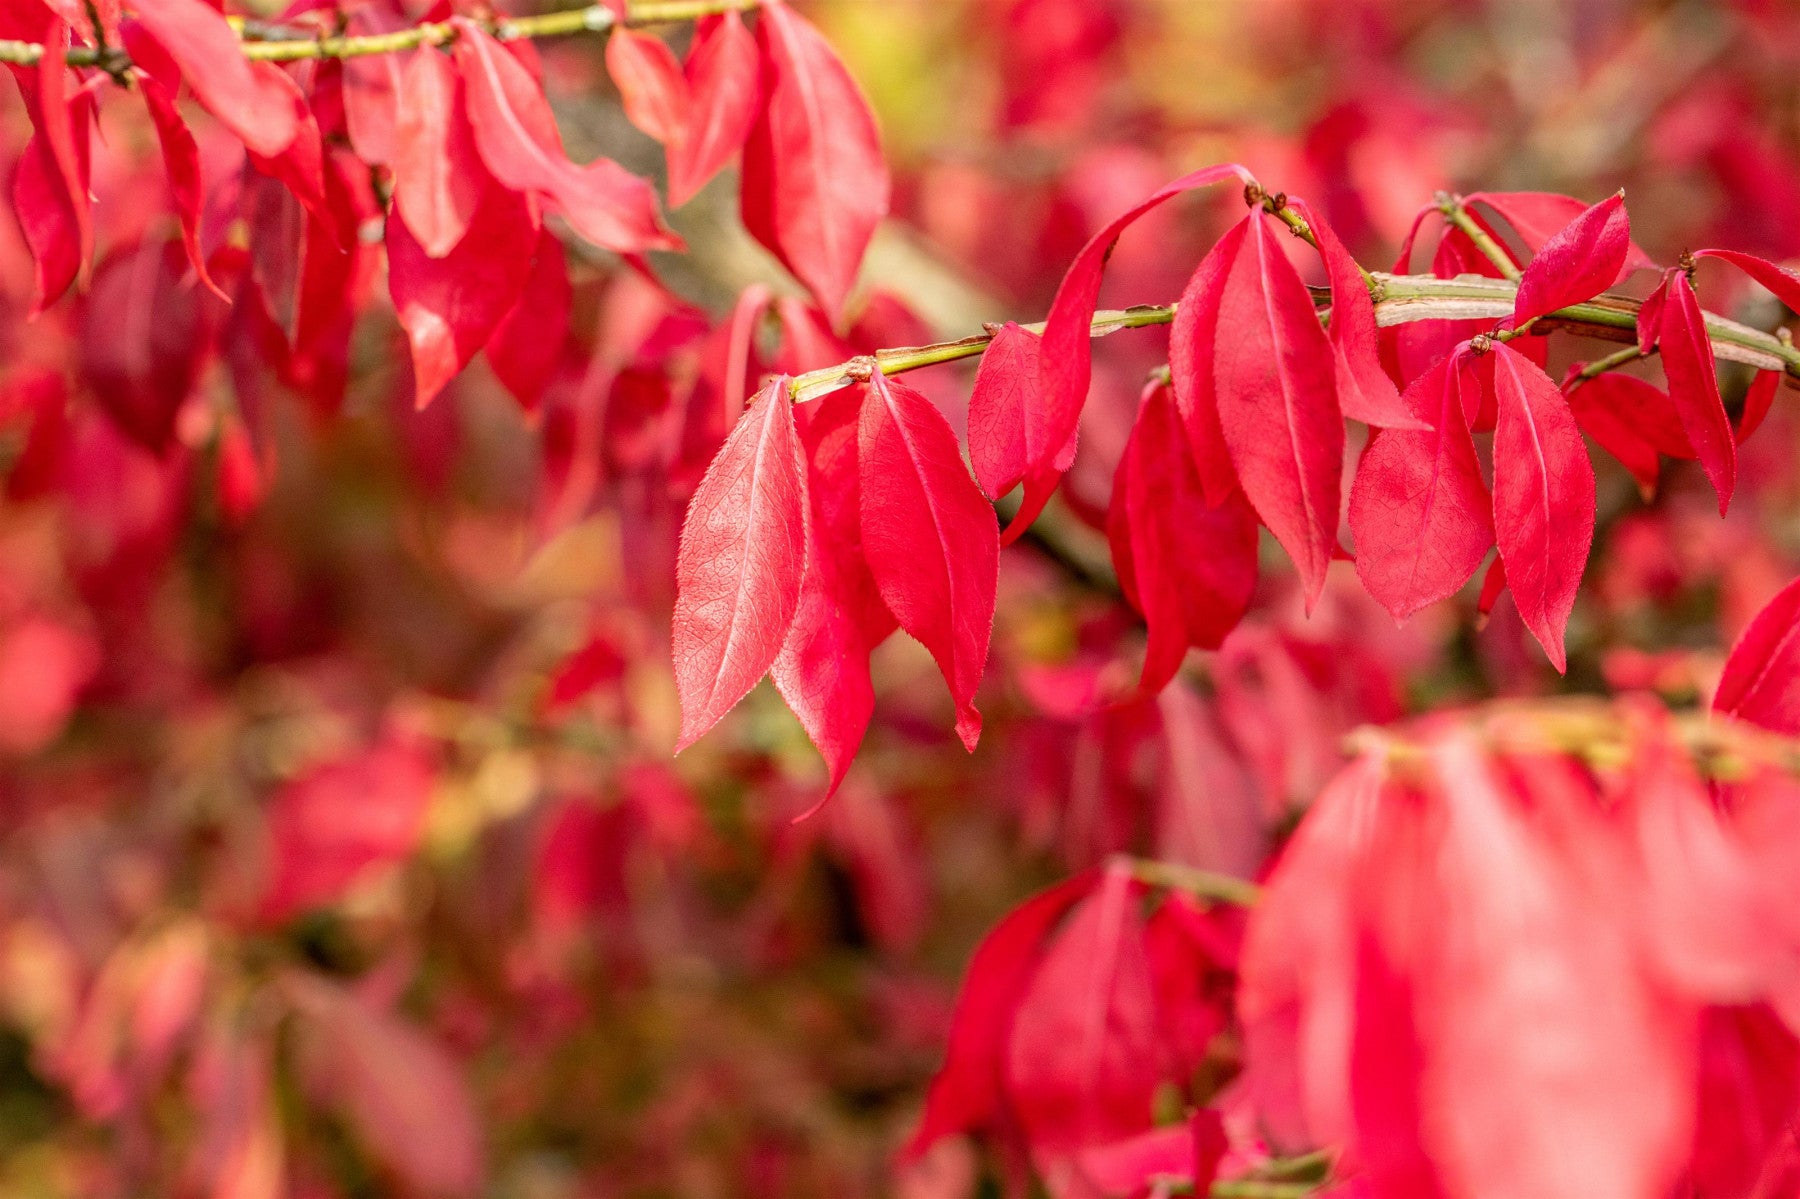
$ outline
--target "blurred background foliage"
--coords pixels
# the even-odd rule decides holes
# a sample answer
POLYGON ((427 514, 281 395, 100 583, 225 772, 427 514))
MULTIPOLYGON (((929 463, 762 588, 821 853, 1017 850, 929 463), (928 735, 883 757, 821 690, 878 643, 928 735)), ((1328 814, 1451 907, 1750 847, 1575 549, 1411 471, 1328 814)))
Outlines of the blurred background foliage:
MULTIPOLYGON (((1651 504, 1616 465, 1602 465, 1602 533, 1572 630, 1570 683, 1551 676, 1506 602, 1484 623, 1468 593, 1396 629, 1345 575, 1310 621, 1273 556, 1252 621, 1155 701, 1100 703, 1133 674, 1142 633, 1111 587, 1098 525, 1143 375, 1167 354, 1154 329, 1100 342, 1079 464, 1039 536, 1005 556, 983 745, 970 757, 949 736, 948 701, 923 650, 898 638, 876 654, 877 723, 843 793, 811 818, 824 775, 801 730, 766 688, 678 761, 667 635, 675 528, 710 444, 687 445, 688 413, 708 401, 717 326, 742 288, 760 282, 784 298, 758 333, 764 363, 803 368, 1042 312, 1075 248, 1104 220, 1185 169, 1229 158, 1318 205, 1369 265, 1388 266, 1416 211, 1438 189, 1626 190, 1636 239, 1663 262, 1700 243, 1800 256, 1800 10, 1781 2, 1564 0, 820 0, 805 4, 869 91, 897 177, 895 213, 867 261, 859 323, 836 335, 739 227, 730 173, 673 217, 694 252, 655 260, 666 290, 602 257, 576 260, 576 319, 552 398, 525 417, 479 364, 419 414, 383 287, 358 325, 342 418, 322 422, 286 389, 209 361, 182 416, 181 447, 160 461, 128 444, 77 396, 56 462, 33 457, 30 367, 82 369, 110 318, 93 296, 25 324, 30 267, 11 221, 0 226, 7 494, 0 521, 0 1193, 35 1196, 764 1196, 969 1196, 994 1179, 975 1147, 949 1143, 904 1169, 893 1158, 941 1054, 957 977, 982 930, 1030 889, 1121 850, 1249 875, 1337 763, 1343 733, 1420 707, 1568 687, 1650 688, 1685 703, 1707 688, 1729 639, 1800 562, 1794 407, 1785 394, 1744 458, 1742 499, 1723 523, 1692 464, 1669 466, 1651 504), (254 399, 278 412, 280 469, 269 479, 244 460, 232 415, 254 399)), ((1159 210, 1118 246, 1104 301, 1167 303, 1236 206, 1229 195, 1159 210)), ((570 148, 656 175, 661 155, 620 117, 595 41, 541 48, 570 148)), ((94 185, 117 238, 156 220, 139 192, 158 169, 146 126, 115 103, 94 185)), ((1708 306, 1769 328, 1780 312, 1769 296, 1703 273, 1708 306)), ((916 378, 958 420, 969 372, 952 366, 916 378)), ((16 157, 28 126, 9 98, 0 148, 16 157)))

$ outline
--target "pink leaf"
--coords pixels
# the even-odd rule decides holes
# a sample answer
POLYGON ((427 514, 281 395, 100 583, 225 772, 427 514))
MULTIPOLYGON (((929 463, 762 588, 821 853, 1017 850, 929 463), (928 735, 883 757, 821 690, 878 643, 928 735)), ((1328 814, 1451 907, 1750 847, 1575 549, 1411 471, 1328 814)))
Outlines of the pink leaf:
MULTIPOLYGON (((351 56, 342 60, 344 120, 349 141, 358 158, 372 166, 390 165, 394 160, 398 108, 406 89, 405 77, 412 58, 420 55, 420 51, 351 56)), ((405 27, 403 18, 394 9, 378 4, 368 4, 351 9, 345 17, 345 32, 352 37, 394 32, 405 27)))
POLYGON ((1042 377, 1041 396, 1027 418, 1043 430, 1033 443, 1040 451, 1027 462, 1027 499, 1007 529, 1009 540, 1034 520, 1054 490, 1054 482, 1068 463, 1057 461, 1074 436, 1087 395, 1091 371, 1091 326, 1107 257, 1122 231, 1145 213, 1184 191, 1211 186, 1230 178, 1253 182, 1247 170, 1236 164, 1223 164, 1197 170, 1168 184, 1096 232, 1083 247, 1061 280, 1047 319, 1040 352, 1042 377))
POLYGON ((1040 377, 1039 339, 1036 334, 1010 321, 995 336, 981 359, 969 401, 968 438, 970 457, 976 478, 988 497, 998 499, 1023 481, 1027 464, 1035 457, 1032 439, 1041 434, 1041 425, 1028 419, 1036 403, 1040 377))
POLYGON ((745 145, 740 210, 745 227, 805 285, 835 324, 842 324, 845 303, 875 228, 888 211, 890 180, 872 113, 855 82, 824 38, 786 4, 771 4, 761 10, 757 31, 764 85, 761 111, 745 145))
POLYGON ((684 71, 690 94, 688 126, 667 153, 670 205, 677 208, 693 197, 744 145, 760 109, 761 67, 755 39, 736 10, 707 17, 698 22, 684 71))
POLYGON ((608 36, 604 53, 607 70, 619 91, 626 118, 643 133, 666 146, 682 138, 689 123, 689 85, 672 50, 658 37, 619 27, 608 36))
MULTIPOLYGON (((1561 230, 1585 211, 1589 206, 1575 197, 1555 193, 1537 192, 1477 192, 1463 198, 1466 205, 1484 204, 1494 209, 1515 232, 1528 251, 1536 254, 1561 230)), ((1625 270, 1656 269, 1656 263, 1635 244, 1629 244, 1625 270)), ((1475 219, 1487 225, 1478 211, 1475 219)))
POLYGON ((1765 370, 1758 372, 1747 390, 1735 437, 1738 444, 1743 444, 1762 424, 1770 411, 1784 372, 1779 370, 1765 370))
POLYGON ((1034 896, 1019 905, 986 935, 972 956, 955 1007, 943 1066, 931 1082, 920 1126, 906 1145, 905 1154, 914 1159, 940 1138, 967 1131, 999 1129, 1005 1121, 1003 1075, 1005 1057, 1018 1005, 1044 952, 1044 942, 1069 909, 1092 892, 1100 877, 1092 869, 1034 896))
POLYGON ((1731 649, 1712 702, 1714 710, 1787 735, 1800 734, 1800 580, 1786 586, 1753 619, 1731 649))
POLYGON ((1716 249, 1702 249, 1694 253, 1694 258, 1711 257, 1734 266, 1772 293, 1791 310, 1800 312, 1800 274, 1754 255, 1735 251, 1716 249))
POLYGON ((524 410, 535 411, 546 388, 556 375, 570 327, 573 296, 563 244, 549 229, 540 230, 530 272, 515 304, 485 343, 488 365, 524 410))
POLYGON ((463 83, 449 57, 433 49, 417 51, 404 74, 395 113, 393 137, 394 204, 429 258, 443 258, 461 241, 491 180, 478 154, 465 107, 463 83))
POLYGON ((366 873, 401 861, 416 849, 424 832, 433 779, 432 764, 417 750, 388 743, 313 768, 284 785, 272 799, 268 818, 275 871, 261 905, 264 918, 278 922, 308 908, 337 902, 366 873))
POLYGON ((199 151, 193 135, 181 117, 171 94, 156 80, 146 75, 139 78, 138 83, 160 143, 173 206, 181 226, 183 243, 191 266, 202 283, 223 299, 225 295, 209 275, 200 239, 200 224, 205 198, 199 151))
POLYGON ((1147 620, 1148 642, 1140 687, 1146 694, 1160 691, 1177 672, 1190 645, 1214 650, 1245 614, 1256 583, 1258 528, 1253 510, 1235 488, 1219 506, 1208 503, 1182 437, 1179 418, 1168 386, 1153 386, 1146 394, 1115 480, 1113 504, 1124 508, 1129 534, 1129 561, 1119 572, 1134 581, 1135 602, 1147 620))
POLYGON ((1336 399, 1332 351, 1305 286, 1263 217, 1253 221, 1226 279, 1218 325, 1215 366, 1220 423, 1236 472, 1253 507, 1294 561, 1304 584, 1308 611, 1321 595, 1337 536, 1344 430, 1336 399))
POLYGON ((271 158, 289 147, 299 129, 291 95, 268 74, 258 74, 244 56, 238 38, 223 16, 203 0, 139 0, 135 9, 143 30, 176 62, 199 103, 256 154, 271 158))
POLYGON ((903 629, 932 652, 956 702, 958 735, 972 752, 982 724, 973 702, 985 666, 996 601, 999 540, 994 514, 964 465, 956 438, 946 418, 921 394, 876 372, 868 385, 859 420, 858 443, 862 547, 881 596, 903 629))
POLYGON ((1494 533, 1519 613, 1560 673, 1565 670, 1564 633, 1593 539, 1596 498, 1594 475, 1578 427, 1560 390, 1538 367, 1503 343, 1494 349, 1493 373, 1498 415, 1494 446, 1494 533))
POLYGON ((690 502, 679 542, 673 640, 675 675, 683 716, 676 752, 692 744, 740 700, 777 659, 797 612, 806 566, 809 505, 802 450, 785 378, 774 379, 757 394, 712 462, 690 502))
POLYGON ((411 348, 417 407, 423 408, 474 358, 495 332, 523 292, 529 277, 538 234, 526 199, 490 181, 464 238, 446 256, 431 258, 400 211, 390 212, 387 229, 389 286, 396 311, 411 348))
POLYGON ((1290 206, 1297 210, 1311 230, 1327 270, 1332 300, 1328 331, 1335 357, 1339 407, 1345 417, 1383 428, 1422 428, 1424 423, 1404 406, 1400 393, 1380 363, 1374 307, 1359 267, 1332 229, 1303 201, 1290 198, 1290 206))
POLYGON ((467 87, 467 107, 479 152, 491 172, 510 189, 535 193, 549 201, 579 235, 598 246, 620 253, 682 249, 682 243, 662 222, 651 185, 603 157, 581 167, 567 159, 549 102, 527 68, 474 22, 458 16, 454 56, 467 87))
POLYGON ((1357 573, 1367 591, 1398 620, 1458 591, 1474 573, 1494 542, 1491 502, 1465 414, 1476 404, 1470 394, 1480 389, 1464 345, 1413 382, 1406 392, 1405 404, 1433 422, 1431 430, 1385 430, 1375 436, 1361 458, 1350 496, 1349 521, 1355 541, 1357 573))
POLYGON ((1170 1074, 1170 1060, 1157 1017, 1142 921, 1136 909, 1144 889, 1125 870, 1111 869, 1052 939, 1022 996, 1010 1035, 1005 1069, 1012 1107, 1035 1154, 1058 1155, 1140 1133, 1152 1127, 1152 1100, 1158 1084, 1170 1074))
POLYGON ((1667 301, 1662 311, 1658 341, 1669 381, 1669 393, 1682 424, 1704 470, 1718 494, 1721 516, 1728 508, 1736 479, 1736 441, 1719 391, 1711 345, 1704 322, 1704 316, 1685 273, 1678 270, 1670 273, 1667 282, 1667 301))
POLYGON ((1182 420, 1182 430, 1208 502, 1219 505, 1240 488, 1220 427, 1214 370, 1215 339, 1226 276, 1256 215, 1250 213, 1220 238, 1190 278, 1180 298, 1170 335, 1169 362, 1173 391, 1182 420))
POLYGON ((1544 243, 1525 270, 1519 284, 1513 316, 1515 327, 1563 307, 1593 298, 1617 281, 1630 249, 1629 221, 1620 191, 1582 212, 1544 243))

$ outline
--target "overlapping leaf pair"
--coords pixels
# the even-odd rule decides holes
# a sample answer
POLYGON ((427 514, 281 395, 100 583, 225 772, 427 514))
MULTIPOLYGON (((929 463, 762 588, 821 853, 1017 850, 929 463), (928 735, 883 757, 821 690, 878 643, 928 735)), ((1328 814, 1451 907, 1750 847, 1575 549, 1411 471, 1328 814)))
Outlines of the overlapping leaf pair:
POLYGON ((973 698, 984 668, 996 599, 998 532, 991 510, 970 477, 949 422, 925 396, 876 372, 865 386, 807 406, 805 423, 797 423, 786 378, 776 378, 760 391, 701 480, 684 522, 677 572, 674 654, 683 714, 681 747, 698 738, 768 672, 827 760, 834 791, 863 736, 873 706, 868 654, 898 626, 919 640, 935 657, 956 701, 958 734, 972 750, 981 729, 973 698))

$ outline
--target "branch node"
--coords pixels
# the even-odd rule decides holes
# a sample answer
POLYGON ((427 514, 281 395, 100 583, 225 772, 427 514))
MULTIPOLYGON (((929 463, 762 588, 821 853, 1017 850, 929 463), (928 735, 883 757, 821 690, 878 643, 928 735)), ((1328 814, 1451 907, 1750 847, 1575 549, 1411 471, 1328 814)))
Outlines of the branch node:
POLYGON ((879 362, 874 355, 863 355, 848 361, 845 365, 843 371, 844 376, 856 382, 868 383, 879 369, 879 362))
POLYGON ((1245 185, 1243 193, 1244 201, 1247 207, 1254 208, 1263 204, 1266 194, 1258 182, 1252 181, 1245 185))
POLYGON ((1495 338, 1486 332, 1474 336, 1470 341, 1471 352, 1478 355, 1490 352, 1495 344, 1495 338))

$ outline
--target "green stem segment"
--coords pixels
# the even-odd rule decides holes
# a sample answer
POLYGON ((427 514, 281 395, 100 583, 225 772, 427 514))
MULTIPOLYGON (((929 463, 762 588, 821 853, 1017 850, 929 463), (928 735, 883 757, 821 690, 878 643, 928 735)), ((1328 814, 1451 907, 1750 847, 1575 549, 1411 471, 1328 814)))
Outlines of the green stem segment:
POLYGON ((1146 885, 1180 891, 1203 899, 1245 907, 1255 906, 1261 895, 1261 888, 1255 884, 1237 877, 1169 862, 1125 857, 1118 860, 1134 879, 1146 885))
POLYGON ((1450 225, 1466 234, 1508 281, 1517 281, 1523 273, 1513 259, 1469 213, 1460 199, 1439 192, 1437 200, 1439 210, 1450 225))
MULTIPOLYGON (((1499 319, 1512 313, 1517 284, 1501 280, 1384 274, 1375 271, 1369 279, 1378 324, 1388 326, 1430 319, 1499 319)), ((803 403, 865 379, 873 369, 891 375, 981 355, 993 338, 986 333, 931 345, 894 348, 794 377, 790 398, 803 403)), ((1633 342, 1630 349, 1595 361, 1582 376, 1586 379, 1635 359, 1636 319, 1640 300, 1605 295, 1546 314, 1533 322, 1533 332, 1557 328, 1608 340, 1633 342)), ((1707 312, 1706 326, 1716 356, 1766 369, 1783 369, 1791 382, 1800 382, 1800 350, 1784 339, 1707 312)), ((1172 323, 1176 309, 1172 304, 1097 311, 1090 327, 1096 338, 1124 329, 1172 323)), ((1041 322, 1026 327, 1041 334, 1041 322)))
MULTIPOLYGON (((388 33, 346 36, 321 36, 305 30, 260 22, 234 20, 247 59, 277 62, 347 58, 401 52, 424 46, 442 46, 456 39, 457 27, 448 22, 429 22, 388 33)), ((596 3, 582 8, 486 22, 485 27, 500 40, 553 37, 585 33, 605 33, 621 23, 610 6, 596 3)), ((623 25, 630 27, 687 22, 707 16, 759 7, 763 0, 639 0, 630 4, 623 25)), ((118 47, 76 47, 66 53, 66 62, 73 67, 96 67, 118 76, 132 65, 129 55, 118 47)), ((33 66, 41 60, 45 48, 40 43, 0 40, 0 62, 33 66)))

